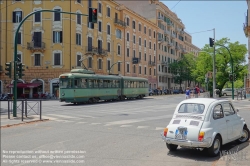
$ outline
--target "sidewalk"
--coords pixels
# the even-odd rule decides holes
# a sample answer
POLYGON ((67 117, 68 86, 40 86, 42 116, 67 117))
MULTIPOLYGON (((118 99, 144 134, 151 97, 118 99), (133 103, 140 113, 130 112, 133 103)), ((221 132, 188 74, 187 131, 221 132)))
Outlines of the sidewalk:
POLYGON ((39 122, 47 121, 50 119, 43 119, 43 117, 40 121, 40 115, 28 115, 28 117, 26 117, 24 113, 23 117, 23 121, 22 122, 22 117, 20 113, 17 113, 17 117, 13 117, 13 113, 10 113, 10 119, 8 119, 8 110, 3 108, 1 108, 0 111, 0 118, 1 128, 11 127, 14 126, 26 124, 30 123, 39 122))

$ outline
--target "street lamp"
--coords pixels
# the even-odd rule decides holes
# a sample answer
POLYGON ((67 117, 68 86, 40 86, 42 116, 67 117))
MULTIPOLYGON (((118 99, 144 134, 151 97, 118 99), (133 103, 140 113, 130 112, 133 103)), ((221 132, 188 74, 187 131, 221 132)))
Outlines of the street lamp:
POLYGON ((210 53, 206 51, 200 51, 198 52, 203 52, 209 54, 211 57, 212 55, 213 61, 213 98, 215 98, 216 92, 215 94, 216 84, 216 77, 215 62, 215 54, 213 55, 210 53))
POLYGON ((111 67, 109 69, 109 74, 110 76, 110 71, 115 64, 122 63, 124 61, 119 61, 111 65, 111 67))

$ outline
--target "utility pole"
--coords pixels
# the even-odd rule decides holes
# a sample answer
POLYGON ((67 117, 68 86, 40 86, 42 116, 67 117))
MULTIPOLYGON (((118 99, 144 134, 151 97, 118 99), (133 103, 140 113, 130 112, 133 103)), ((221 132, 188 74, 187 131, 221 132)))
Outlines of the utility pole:
POLYGON ((214 99, 216 95, 215 91, 216 87, 216 65, 215 60, 216 62, 215 51, 215 28, 213 29, 214 35, 214 43, 213 48, 214 48, 213 63, 213 97, 214 99))

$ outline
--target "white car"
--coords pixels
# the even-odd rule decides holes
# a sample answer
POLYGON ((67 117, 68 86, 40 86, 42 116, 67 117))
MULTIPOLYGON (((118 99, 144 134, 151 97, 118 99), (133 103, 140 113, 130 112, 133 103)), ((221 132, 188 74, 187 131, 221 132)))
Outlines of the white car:
POLYGON ((172 119, 162 134, 162 138, 166 143, 167 148, 171 151, 175 151, 178 146, 189 148, 207 148, 208 152, 210 156, 217 156, 220 152, 221 146, 225 144, 236 140, 240 143, 243 143, 249 140, 249 130, 246 124, 244 119, 238 114, 238 110, 235 109, 230 101, 210 98, 194 98, 192 99, 183 100, 176 108, 172 119))

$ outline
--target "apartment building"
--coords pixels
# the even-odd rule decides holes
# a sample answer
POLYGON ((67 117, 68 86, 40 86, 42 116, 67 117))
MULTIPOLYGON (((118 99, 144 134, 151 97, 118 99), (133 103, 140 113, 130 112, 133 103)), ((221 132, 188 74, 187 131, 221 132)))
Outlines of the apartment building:
POLYGON ((156 65, 156 44, 157 26, 153 23, 142 16, 129 9, 123 5, 119 5, 119 9, 121 12, 121 16, 122 20, 126 23, 126 27, 124 30, 125 37, 124 38, 124 66, 124 75, 126 76, 139 77, 143 77, 149 79, 149 88, 157 88, 156 65))
MULTIPOLYGON (((177 60, 187 53, 191 52, 195 52, 196 56, 197 56, 200 49, 192 44, 192 36, 185 32, 185 26, 175 13, 174 13, 164 4, 158 0, 149 0, 147 1, 119 1, 119 3, 123 4, 130 9, 135 11, 149 20, 153 22, 158 26, 157 37, 157 51, 156 60, 157 68, 156 72, 157 76, 157 87, 161 89, 179 89, 179 85, 174 83, 174 78, 175 76, 170 73, 169 69, 168 64, 173 62, 177 60)), ((186 83, 184 83, 180 86, 184 89, 186 83)))
POLYGON ((119 21, 117 25, 117 19, 121 17, 120 12, 117 8, 118 4, 114 1, 70 0, 66 1, 62 0, 0 0, 1 7, 1 30, 0 34, 1 39, 0 74, 0 89, 1 93, 12 93, 13 79, 9 79, 4 73, 5 63, 10 62, 14 60, 14 34, 21 21, 30 13, 37 10, 47 9, 77 13, 82 14, 88 14, 88 7, 98 8, 98 23, 94 24, 88 23, 88 17, 80 15, 46 12, 39 12, 29 17, 22 26, 18 34, 17 49, 17 56, 19 61, 25 64, 25 76, 18 80, 18 96, 24 94, 31 97, 35 94, 48 92, 52 94, 56 94, 58 90, 59 75, 66 72, 70 72, 71 69, 82 68, 83 66, 94 71, 98 74, 122 74, 123 70, 122 63, 117 63, 123 60, 123 35, 122 33, 125 26, 119 21))
POLYGON ((245 19, 245 23, 243 23, 243 30, 245 34, 245 35, 248 39, 248 73, 245 79, 246 88, 248 88, 249 98, 250 96, 250 23, 249 25, 250 21, 250 18, 248 16, 250 13, 249 14, 250 10, 249 12, 250 6, 250 2, 247 0, 246 0, 248 9, 246 15, 245 19))

